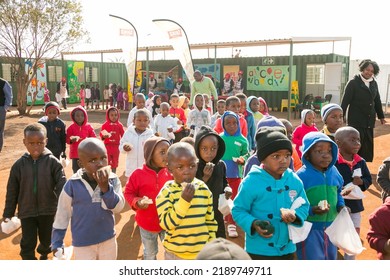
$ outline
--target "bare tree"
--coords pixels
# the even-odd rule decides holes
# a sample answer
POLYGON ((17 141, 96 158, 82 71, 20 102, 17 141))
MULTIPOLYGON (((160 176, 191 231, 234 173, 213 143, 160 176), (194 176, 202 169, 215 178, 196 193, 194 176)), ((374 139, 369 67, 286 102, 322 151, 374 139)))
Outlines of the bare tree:
MULTIPOLYGON (((11 70, 15 78, 17 89, 17 109, 21 115, 26 114, 27 104, 27 90, 30 83, 36 76, 37 70, 44 59, 52 59, 60 56, 61 52, 72 50, 74 45, 84 39, 88 40, 88 33, 83 28, 82 5, 76 0, 0 0, 0 56, 4 56, 7 62, 11 63, 11 70)), ((36 93, 32 97, 32 105, 35 103, 36 93)), ((31 111, 31 106, 27 112, 31 111)))

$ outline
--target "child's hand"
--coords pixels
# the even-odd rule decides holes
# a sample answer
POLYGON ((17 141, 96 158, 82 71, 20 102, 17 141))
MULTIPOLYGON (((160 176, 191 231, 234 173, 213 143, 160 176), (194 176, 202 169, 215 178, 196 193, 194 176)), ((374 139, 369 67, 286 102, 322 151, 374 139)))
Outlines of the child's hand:
POLYGON ((236 160, 237 164, 244 165, 245 164, 245 160, 244 157, 240 156, 241 157, 237 158, 237 162, 236 160))
POLYGON ((156 131, 155 136, 159 136, 157 137, 161 136, 159 132, 157 132, 156 131))
POLYGON ((80 137, 78 136, 70 136, 70 142, 73 143, 78 142, 80 139, 80 137))
POLYGON ((352 183, 355 185, 360 186, 358 185, 363 185, 363 181, 360 177, 356 176, 354 177, 353 178, 352 183))
POLYGON ((265 238, 270 238, 272 237, 274 232, 274 228, 270 222, 268 221, 255 220, 252 224, 252 229, 256 231, 259 235, 265 238))
POLYGON ((214 166, 214 164, 210 162, 206 164, 203 170, 203 181, 207 182, 210 178, 213 172, 214 166))
POLYGON ((329 210, 330 205, 328 203, 328 206, 324 209, 320 208, 322 207, 317 206, 313 206, 312 209, 313 213, 317 215, 322 215, 330 211, 329 210))
POLYGON ((182 125, 184 123, 182 121, 178 120, 177 123, 178 125, 182 125))
POLYGON ((137 201, 137 205, 139 209, 146 209, 150 206, 148 205, 153 203, 153 201, 146 196, 143 197, 143 198, 137 201))
POLYGON ((281 218, 286 224, 293 223, 296 219, 295 211, 290 209, 281 208, 280 210, 281 212, 281 218))
MULTIPOLYGON (((184 188, 183 189, 181 197, 188 202, 192 202, 191 201, 194 195, 195 191, 195 186, 193 184, 187 183, 186 183, 184 188)), ((182 185, 185 183, 181 183, 182 185)))
POLYGON ((108 191, 108 181, 111 170, 111 166, 108 165, 101 168, 94 173, 92 173, 94 179, 95 179, 99 186, 101 191, 102 192, 104 193, 108 191))
POLYGON ((124 144, 123 148, 124 150, 124 151, 128 152, 132 150, 132 146, 129 144, 124 144))
POLYGON ((233 193, 232 192, 232 188, 229 186, 228 186, 224 188, 225 196, 226 200, 230 199, 233 193))
POLYGON ((173 132, 173 128, 167 128, 167 129, 169 133, 173 132))

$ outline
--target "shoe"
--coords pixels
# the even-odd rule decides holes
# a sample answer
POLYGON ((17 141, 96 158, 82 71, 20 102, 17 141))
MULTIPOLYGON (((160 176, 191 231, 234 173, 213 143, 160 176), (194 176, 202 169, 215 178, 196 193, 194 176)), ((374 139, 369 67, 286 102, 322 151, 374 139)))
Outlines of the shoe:
POLYGON ((238 237, 238 232, 237 234, 236 226, 234 225, 230 225, 232 224, 228 225, 227 230, 228 228, 228 237, 234 238, 238 237))
POLYGON ((46 255, 41 255, 39 259, 40 260, 48 260, 48 256, 46 255))

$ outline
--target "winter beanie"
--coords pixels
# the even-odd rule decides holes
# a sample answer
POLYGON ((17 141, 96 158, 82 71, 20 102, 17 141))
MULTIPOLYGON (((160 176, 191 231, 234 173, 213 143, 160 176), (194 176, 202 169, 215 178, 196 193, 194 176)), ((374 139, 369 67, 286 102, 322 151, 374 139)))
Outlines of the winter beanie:
POLYGON ((236 244, 224 238, 217 238, 212 241, 207 243, 199 253, 196 258, 198 260, 251 260, 250 256, 246 252, 243 248, 236 244))
POLYGON ((145 141, 144 146, 144 152, 145 164, 150 167, 151 165, 152 158, 153 152, 158 143, 162 142, 163 141, 168 142, 166 143, 170 144, 168 140, 162 137, 152 136, 145 141))
POLYGON ((291 142, 283 131, 281 127, 263 127, 258 130, 256 135, 257 151, 257 155, 259 162, 263 161, 266 157, 275 152, 284 149, 288 149, 292 154, 292 146, 291 142))
POLYGON ((327 118, 331 111, 338 109, 339 110, 343 111, 343 109, 338 104, 332 103, 330 103, 321 108, 321 117, 323 122, 325 123, 327 118))

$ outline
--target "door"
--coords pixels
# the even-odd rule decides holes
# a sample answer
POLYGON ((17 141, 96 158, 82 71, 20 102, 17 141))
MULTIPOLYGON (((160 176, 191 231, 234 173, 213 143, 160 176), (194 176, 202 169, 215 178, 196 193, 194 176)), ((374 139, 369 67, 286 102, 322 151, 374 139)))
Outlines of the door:
POLYGON ((342 63, 326 63, 325 66, 325 74, 324 83, 325 81, 324 90, 324 97, 328 94, 332 94, 332 97, 330 102, 333 103, 340 104, 341 102, 341 96, 342 74, 342 63))

